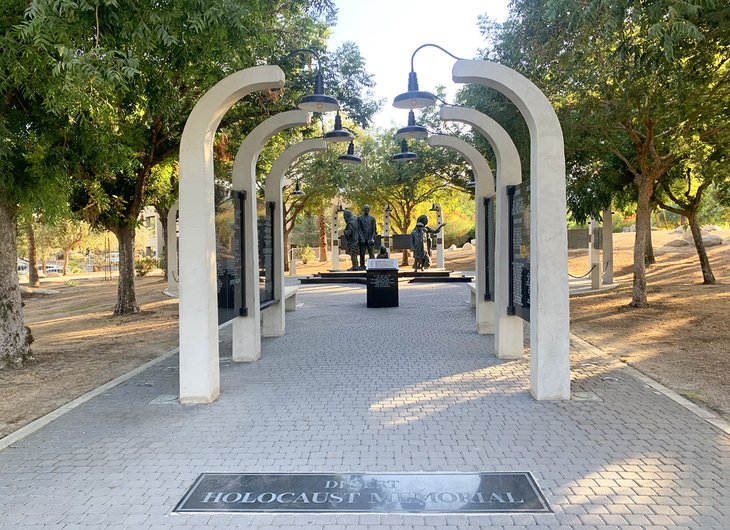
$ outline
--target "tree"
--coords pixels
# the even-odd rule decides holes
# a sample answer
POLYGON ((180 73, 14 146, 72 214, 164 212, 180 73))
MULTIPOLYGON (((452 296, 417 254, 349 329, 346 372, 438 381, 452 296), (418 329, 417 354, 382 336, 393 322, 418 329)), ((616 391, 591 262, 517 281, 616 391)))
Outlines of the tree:
POLYGON ((496 45, 486 56, 518 69, 543 89, 556 107, 566 136, 567 153, 587 152, 590 160, 619 159, 631 175, 636 205, 636 235, 634 251, 632 307, 645 307, 647 303, 644 257, 650 226, 651 201, 654 190, 682 158, 682 146, 690 137, 708 147, 725 141, 728 124, 730 61, 730 35, 729 12, 722 2, 709 0, 638 2, 629 0, 584 2, 576 0, 514 0, 510 20, 490 35, 496 45), (581 146, 587 137, 593 140, 581 146))
MULTIPOLYGON (((64 149, 65 161, 74 177, 72 208, 90 222, 113 232, 119 241, 120 261, 118 298, 114 313, 118 315, 139 311, 134 290, 134 232, 141 209, 150 199, 148 192, 155 177, 154 167, 177 152, 184 123, 195 102, 213 84, 233 71, 259 63, 291 44, 307 44, 325 28, 314 10, 332 11, 328 1, 294 0, 276 5, 235 0, 179 0, 146 6, 132 2, 103 1, 60 4, 51 0, 36 0, 30 8, 22 29, 23 35, 54 60, 59 79, 54 98, 61 101, 67 110, 68 122, 55 147, 64 149)), ((269 91, 253 95, 239 106, 238 115, 246 114, 250 122, 268 111, 268 104, 274 112, 281 94, 269 91)))
POLYGON ((17 270, 17 247, 16 230, 19 212, 24 205, 51 206, 64 198, 66 189, 61 178, 62 168, 42 163, 48 146, 49 132, 60 128, 51 103, 45 104, 43 95, 50 84, 51 70, 45 57, 24 42, 18 27, 29 4, 24 0, 0 0, 0 114, 0 368, 21 366, 33 359, 31 348, 32 336, 24 324, 17 270))

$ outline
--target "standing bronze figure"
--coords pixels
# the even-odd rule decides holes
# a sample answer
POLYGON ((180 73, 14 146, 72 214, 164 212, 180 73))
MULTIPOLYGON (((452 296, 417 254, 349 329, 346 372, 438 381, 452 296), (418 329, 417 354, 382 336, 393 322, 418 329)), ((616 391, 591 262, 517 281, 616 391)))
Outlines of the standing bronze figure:
POLYGON ((357 218, 359 235, 359 246, 360 266, 363 271, 365 267, 365 250, 367 249, 368 255, 371 259, 375 258, 374 248, 376 232, 376 221, 374 217, 370 215, 370 208, 367 204, 363 206, 363 214, 357 218))
POLYGON ((347 270, 354 271, 360 270, 358 263, 359 238, 358 221, 357 217, 352 214, 349 210, 345 210, 343 214, 345 225, 344 234, 347 245, 347 250, 352 262, 352 267, 347 270))
POLYGON ((420 215, 417 220, 416 226, 411 233, 411 247, 413 251, 414 259, 414 271, 424 270, 430 268, 430 235, 438 232, 446 223, 439 225, 435 230, 427 226, 429 221, 427 215, 420 215))

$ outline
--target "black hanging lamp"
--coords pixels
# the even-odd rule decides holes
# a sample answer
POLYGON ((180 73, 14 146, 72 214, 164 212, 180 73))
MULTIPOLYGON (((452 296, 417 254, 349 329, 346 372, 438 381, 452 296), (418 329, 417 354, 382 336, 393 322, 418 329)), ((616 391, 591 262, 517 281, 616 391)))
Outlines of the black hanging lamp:
POLYGON ((392 159, 395 161, 409 161, 416 160, 419 156, 415 153, 409 151, 408 143, 406 139, 401 140, 401 152, 393 156, 392 159))
POLYGON ((418 47, 413 53, 411 59, 411 69, 408 79, 408 91, 399 95, 394 98, 393 104, 394 108, 407 109, 425 108, 436 104, 436 96, 430 92, 419 90, 417 76, 414 70, 414 57, 419 50, 425 47, 435 47, 446 53, 452 57, 458 60, 460 59, 440 46, 428 43, 418 47))
POLYGON ((296 179, 295 189, 291 194, 291 196, 300 197, 305 196, 306 194, 301 188, 299 178, 296 179))
POLYGON ((342 127, 342 122, 339 110, 335 118, 335 122, 334 129, 328 132, 324 135, 324 140, 327 142, 348 142, 354 140, 354 134, 347 130, 342 127))
POLYGON ((361 164, 361 158, 354 154, 354 142, 351 140, 348 146, 347 153, 339 156, 337 160, 344 163, 357 164, 361 164))
POLYGON ((411 140, 418 139, 423 139, 428 137, 428 130, 424 127, 416 124, 414 111, 410 109, 408 117, 408 122, 407 126, 399 129, 396 133, 396 138, 411 140))

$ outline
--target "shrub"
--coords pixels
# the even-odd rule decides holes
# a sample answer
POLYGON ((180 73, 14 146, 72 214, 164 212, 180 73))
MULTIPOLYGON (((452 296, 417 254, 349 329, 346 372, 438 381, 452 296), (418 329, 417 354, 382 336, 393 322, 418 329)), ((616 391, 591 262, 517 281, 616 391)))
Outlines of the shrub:
POLYGON ((158 262, 155 258, 144 256, 145 257, 138 258, 135 262, 135 269, 138 275, 138 276, 142 277, 146 275, 154 269, 158 267, 158 262))
POLYGON ((313 249, 308 245, 306 245, 300 249, 300 259, 303 264, 307 264, 311 260, 315 259, 315 255, 313 249))

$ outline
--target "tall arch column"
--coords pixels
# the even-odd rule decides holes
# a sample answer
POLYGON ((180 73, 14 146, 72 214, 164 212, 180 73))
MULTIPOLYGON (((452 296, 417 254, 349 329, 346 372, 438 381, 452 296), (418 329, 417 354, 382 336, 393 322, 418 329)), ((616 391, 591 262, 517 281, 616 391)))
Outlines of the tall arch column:
POLYGON ((453 136, 441 135, 433 135, 428 138, 428 145, 449 148, 459 152, 472 167, 476 182, 475 194, 476 210, 476 217, 475 236, 477 241, 476 264, 476 329, 479 334, 491 334, 495 332, 496 322, 494 301, 485 299, 483 295, 486 291, 486 287, 488 280, 485 273, 487 256, 487 250, 484 244, 484 229, 486 225, 485 212, 481 205, 484 199, 493 197, 495 193, 494 178, 487 162, 482 154, 475 148, 462 139, 453 136))
MULTIPOLYGON (((485 137, 493 150, 496 160, 495 233, 495 290, 494 297, 495 323, 495 355, 501 359, 522 359, 524 348, 523 320, 518 316, 506 314, 509 303, 509 292, 508 288, 509 276, 508 256, 509 252, 509 212, 506 186, 521 184, 522 180, 520 158, 514 143, 506 131, 494 120, 485 114, 474 109, 462 107, 445 106, 441 108, 440 117, 443 121, 454 121, 470 125, 485 137)), ((478 258, 481 250, 477 244, 478 258)))
POLYGON ((256 198, 256 165, 261 152, 267 142, 276 134, 288 128, 307 125, 310 117, 308 112, 300 110, 292 110, 274 115, 257 126, 244 140, 238 151, 234 161, 232 177, 233 192, 244 192, 247 196, 244 214, 244 237, 243 260, 246 273, 244 280, 247 315, 235 317, 232 322, 232 360, 236 362, 250 362, 258 360, 261 355, 261 322, 259 279, 258 241, 256 198))
POLYGON ((531 392, 537 400, 570 400, 570 354, 565 167, 563 135, 558 118, 548 99, 530 80, 508 67, 488 61, 470 60, 457 60, 452 71, 452 79, 458 83, 474 83, 484 85, 501 92, 515 104, 523 116, 530 132, 530 174, 531 190, 530 209, 531 300, 530 315, 530 336, 531 392))
POLYGON ((286 172, 296 159, 309 152, 326 150, 327 144, 323 139, 308 139, 288 147, 273 163, 265 182, 265 201, 274 203, 274 213, 272 231, 274 238, 273 260, 275 268, 274 275, 274 303, 262 312, 262 333, 264 337, 272 337, 285 335, 284 274, 284 225, 283 196, 282 189, 284 185, 286 172))
POLYGON ((284 72, 278 66, 259 66, 236 72, 220 81, 202 96, 189 115, 180 142, 180 279, 180 342, 179 399, 181 403, 209 403, 218 398, 220 392, 219 371, 216 272, 216 246, 214 222, 214 192, 213 139, 220 121, 233 104, 246 95, 254 91, 284 87, 284 72))

